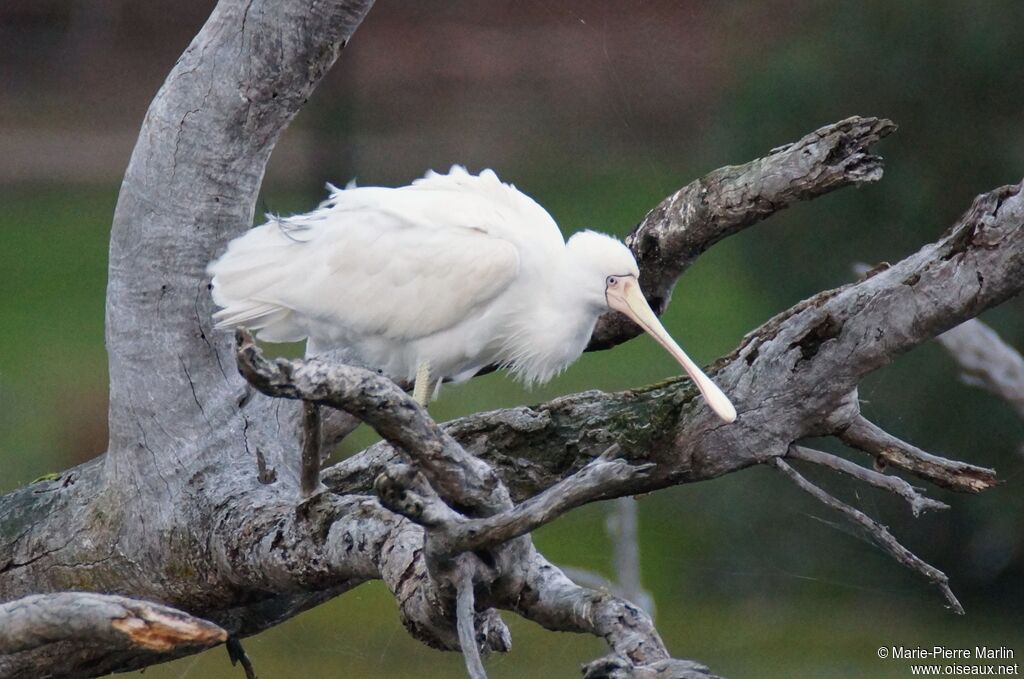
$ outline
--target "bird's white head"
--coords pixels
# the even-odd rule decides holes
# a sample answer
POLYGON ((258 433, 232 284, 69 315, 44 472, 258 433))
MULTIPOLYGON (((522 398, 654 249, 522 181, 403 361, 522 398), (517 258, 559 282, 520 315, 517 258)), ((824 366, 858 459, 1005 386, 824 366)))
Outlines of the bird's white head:
POLYGON ((667 332, 647 302, 639 284, 639 269, 631 251, 617 239, 591 231, 584 231, 571 236, 566 248, 586 279, 579 282, 595 305, 623 313, 649 334, 677 360, 697 386, 704 398, 717 415, 726 422, 733 422, 737 416, 735 408, 724 394, 685 353, 667 332))

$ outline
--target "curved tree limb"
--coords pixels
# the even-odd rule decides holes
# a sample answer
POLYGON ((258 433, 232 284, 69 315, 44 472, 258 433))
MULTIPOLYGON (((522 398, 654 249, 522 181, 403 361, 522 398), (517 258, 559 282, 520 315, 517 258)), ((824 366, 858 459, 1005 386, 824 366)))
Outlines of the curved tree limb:
MULTIPOLYGON (((839 188, 876 182, 883 176, 882 159, 868 152, 871 146, 894 131, 897 126, 887 119, 852 117, 818 129, 794 143, 773 149, 768 155, 740 166, 723 167, 691 183, 665 199, 625 238, 641 269, 640 283, 653 310, 660 315, 667 306, 677 280, 696 258, 715 243, 799 201, 812 199, 839 188)), ((590 342, 589 350, 607 349, 639 335, 639 327, 620 314, 610 313, 601 318, 590 342)))
POLYGON ((491 468, 467 453, 427 415, 426 411, 391 380, 370 370, 316 360, 294 361, 278 359, 272 363, 263 358, 250 335, 244 329, 236 332, 239 371, 250 383, 268 396, 283 397, 332 406, 369 424, 388 441, 419 462, 444 498, 484 513, 511 507, 507 494, 491 468))

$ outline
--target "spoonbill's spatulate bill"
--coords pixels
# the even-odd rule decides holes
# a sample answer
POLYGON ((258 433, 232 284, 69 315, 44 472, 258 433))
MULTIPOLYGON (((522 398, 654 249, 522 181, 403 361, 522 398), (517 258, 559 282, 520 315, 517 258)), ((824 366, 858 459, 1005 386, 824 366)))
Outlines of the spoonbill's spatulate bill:
POLYGON ((648 305, 638 283, 639 270, 631 252, 617 239, 590 231, 578 232, 566 242, 550 215, 533 200, 486 169, 477 177, 456 166, 446 175, 432 173, 401 188, 363 187, 331 190, 331 196, 310 214, 272 219, 230 242, 226 252, 209 266, 218 328, 249 327, 263 340, 279 343, 307 339, 307 355, 341 347, 363 365, 398 379, 416 379, 414 394, 424 404, 442 380, 465 381, 488 365, 501 365, 526 384, 546 382, 582 355, 599 316, 611 309, 629 316, 681 364, 716 413, 730 423, 737 415, 729 400, 672 339, 648 305))

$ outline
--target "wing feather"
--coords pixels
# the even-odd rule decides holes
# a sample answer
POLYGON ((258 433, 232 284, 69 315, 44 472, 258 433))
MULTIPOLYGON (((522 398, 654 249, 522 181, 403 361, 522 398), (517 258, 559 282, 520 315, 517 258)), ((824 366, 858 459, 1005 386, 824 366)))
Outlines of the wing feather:
POLYGON ((373 335, 406 342, 453 326, 505 291, 519 272, 519 249, 500 224, 509 217, 492 201, 472 196, 453 202, 451 192, 372 188, 337 191, 321 208, 307 215, 268 222, 232 242, 224 256, 210 265, 214 299, 223 309, 215 315, 219 328, 242 324, 259 331, 262 339, 300 339, 314 328, 329 327, 343 329, 344 334, 373 335))

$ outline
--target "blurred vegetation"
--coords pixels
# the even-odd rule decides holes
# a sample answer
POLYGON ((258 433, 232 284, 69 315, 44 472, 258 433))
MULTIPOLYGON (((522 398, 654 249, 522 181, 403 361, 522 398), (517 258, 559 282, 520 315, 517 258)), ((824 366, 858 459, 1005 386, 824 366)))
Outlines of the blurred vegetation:
MULTIPOLYGON (((1013 2, 915 2, 692 4, 695 25, 710 36, 693 59, 715 77, 696 104, 679 106, 679 120, 659 119, 642 83, 622 76, 618 60, 627 48, 654 65, 666 45, 653 39, 665 3, 635 6, 612 19, 629 21, 636 44, 607 43, 616 26, 594 4, 552 3, 556 23, 585 44, 607 93, 595 111, 564 111, 550 94, 516 90, 522 109, 502 108, 500 85, 458 84, 479 108, 470 112, 433 93, 442 85, 421 83, 397 105, 363 87, 349 98, 346 85, 361 82, 358 68, 389 49, 388 20, 408 9, 380 4, 321 91, 282 141, 281 153, 294 152, 301 134, 311 134, 328 148, 296 181, 267 185, 263 202, 275 212, 305 211, 319 200, 323 180, 401 183, 424 169, 480 157, 508 140, 471 134, 417 147, 398 157, 374 152, 375 139, 408 131, 429 139, 439 120, 456 129, 485 117, 517 143, 498 172, 546 205, 567 232, 587 226, 624 235, 662 196, 718 165, 744 162, 821 125, 854 114, 886 116, 902 128, 879 148, 887 160, 883 182, 800 205, 714 248, 687 273, 667 313, 667 327, 694 356, 706 362, 732 349, 746 332, 809 294, 850 281, 853 262, 895 261, 942 234, 977 194, 1024 176, 1024 40, 1024 4, 1013 2), (549 112, 536 127, 522 110, 549 112)), ((754 470, 641 498, 643 577, 657 600, 659 629, 676 655, 698 658, 729 677, 905 677, 908 664, 876 658, 878 645, 1007 645, 1024 654, 1024 425, 1002 402, 959 383, 952 361, 937 346, 924 346, 870 377, 860 389, 865 414, 927 450, 997 468, 1005 484, 978 497, 928 490, 953 508, 913 521, 903 505, 882 493, 816 475, 825 486, 885 522, 906 545, 948 573, 969 614, 959 619, 943 609, 940 597, 769 470, 754 470)), ((0 431, 0 491, 99 454, 104 448, 106 388, 103 321, 107 237, 116 185, 27 183, 0 184, 0 431)), ((374 582, 245 643, 262 676, 346 676, 363 677, 464 676, 460 658, 421 647, 401 630, 390 595, 374 582)), ((677 366, 648 340, 640 339, 615 350, 589 355, 545 388, 526 392, 499 373, 445 391, 433 411, 440 420, 585 389, 623 389, 674 374, 677 366)), ((511 617, 516 650, 487 664, 493 677, 574 676, 579 664, 604 652, 598 640, 549 633, 511 617)), ((538 532, 537 543, 555 561, 609 573, 610 557, 603 531, 605 508, 591 505, 538 532)), ((147 671, 153 677, 236 677, 221 649, 147 671)), ((1019 298, 983 315, 1013 345, 1024 348, 1024 316, 1019 298)), ((360 432, 337 455, 347 455, 373 439, 360 432)), ((657 79, 694 81, 696 74, 657 71, 657 79)), ((539 56, 523 68, 557 68, 539 56)))

